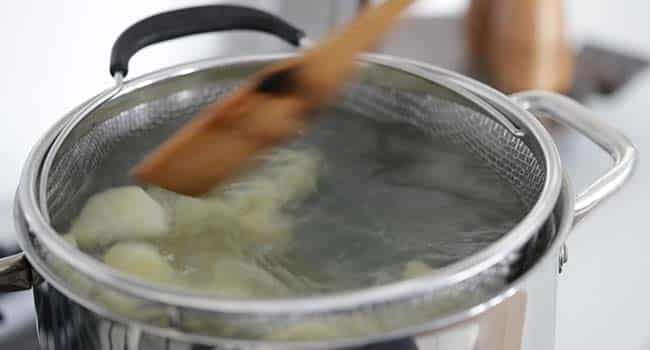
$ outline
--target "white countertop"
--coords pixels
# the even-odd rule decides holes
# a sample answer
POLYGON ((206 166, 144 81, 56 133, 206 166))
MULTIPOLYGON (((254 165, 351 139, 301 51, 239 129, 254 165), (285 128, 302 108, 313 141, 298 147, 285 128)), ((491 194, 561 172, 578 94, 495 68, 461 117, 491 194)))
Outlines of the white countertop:
MULTIPOLYGON (((630 137, 640 151, 641 158, 636 175, 624 189, 576 227, 568 241, 570 261, 560 279, 558 301, 557 350, 588 349, 650 349, 650 279, 647 272, 650 268, 650 237, 647 233, 645 218, 648 214, 650 190, 650 166, 645 157, 650 149, 650 120, 647 115, 650 110, 650 72, 646 72, 618 96, 612 99, 595 99, 589 103, 590 107, 598 112, 600 117, 615 125, 630 137)), ((602 155, 594 156, 599 151, 582 138, 568 137, 559 141, 563 161, 577 188, 583 188, 609 163, 602 155)))
MULTIPOLYGON (((593 98, 587 103, 600 117, 618 128, 630 138, 639 150, 640 160, 636 174, 625 188, 576 227, 568 241, 570 260, 560 278, 558 295, 557 350, 575 350, 579 349, 600 350, 622 349, 631 350, 650 350, 650 248, 650 236, 647 232, 646 216, 650 207, 650 164, 646 158, 650 153, 650 69, 619 93, 607 98, 593 98)), ((570 24, 574 37, 579 40, 592 40, 614 47, 650 56, 650 1, 644 0, 615 1, 611 0, 568 0, 570 24)), ((609 160, 595 147, 581 137, 562 136, 558 141, 562 159, 577 189, 582 189, 609 165, 609 160)))
MULTIPOLYGON (((64 113, 90 96, 111 84, 108 74, 108 53, 113 40, 122 29, 144 15, 182 4, 169 0, 128 1, 131 11, 125 12, 117 5, 126 1, 105 2, 59 1, 55 2, 30 0, 19 3, 4 1, 0 4, 0 42, 3 46, 0 62, 2 81, 0 89, 4 126, 0 130, 0 235, 0 241, 10 233, 10 204, 22 164, 30 148, 51 124, 64 113)), ((592 99, 588 104, 606 121, 615 125, 630 137, 639 149, 642 157, 636 176, 616 197, 604 205, 575 229, 568 242, 570 260, 560 280, 558 304, 557 350, 608 350, 615 349, 650 350, 650 278, 646 271, 650 270, 650 235, 645 232, 645 218, 650 196, 650 166, 643 158, 650 153, 650 72, 646 72, 615 97, 592 99)), ((621 48, 650 54, 650 0, 617 1, 611 0, 567 0, 572 35, 578 40, 591 39, 621 48)), ((577 188, 581 188, 607 167, 608 160, 600 151, 586 141, 574 135, 560 135, 558 139, 563 160, 577 188)), ((185 50, 178 50, 176 45, 162 45, 135 59, 133 73, 140 73, 171 63, 228 52, 225 41, 216 41, 206 46, 199 38, 183 43, 185 50)), ((248 50, 264 46, 263 40, 250 42, 248 50)), ((184 5, 205 1, 185 1, 184 5)))

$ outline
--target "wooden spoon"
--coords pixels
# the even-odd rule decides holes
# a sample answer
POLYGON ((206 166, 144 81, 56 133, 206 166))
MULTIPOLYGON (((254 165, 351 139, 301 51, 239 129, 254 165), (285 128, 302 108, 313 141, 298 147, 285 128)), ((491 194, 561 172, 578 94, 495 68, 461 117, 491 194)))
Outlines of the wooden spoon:
POLYGON ((253 158, 263 151, 288 141, 299 135, 309 122, 308 113, 334 98, 348 78, 354 73, 356 65, 354 59, 359 53, 373 47, 387 30, 396 22, 400 15, 415 0, 389 0, 374 8, 368 8, 355 20, 341 31, 298 57, 275 64, 254 75, 247 85, 232 93, 221 101, 209 106, 132 170, 132 174, 138 181, 155 185, 176 192, 193 196, 202 195, 221 183, 237 175, 250 166, 253 158))

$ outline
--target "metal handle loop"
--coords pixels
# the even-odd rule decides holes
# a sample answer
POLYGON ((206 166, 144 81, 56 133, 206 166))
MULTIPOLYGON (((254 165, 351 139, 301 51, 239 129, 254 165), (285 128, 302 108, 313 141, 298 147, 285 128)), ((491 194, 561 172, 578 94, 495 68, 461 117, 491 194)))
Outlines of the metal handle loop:
POLYGON ((127 76, 129 62, 132 56, 143 48, 153 44, 190 35, 218 31, 243 30, 251 30, 265 32, 276 36, 295 46, 303 45, 306 34, 301 30, 273 14, 260 10, 243 6, 225 5, 207 5, 180 9, 157 14, 144 19, 134 24, 123 32, 116 41, 111 52, 110 72, 113 77, 120 72, 123 77, 127 76))
POLYGON ((0 259, 0 293, 26 290, 31 288, 32 284, 31 269, 23 253, 18 253, 14 255, 0 259))
POLYGON ((526 109, 534 114, 542 114, 581 133, 610 155, 614 162, 614 166, 577 196, 574 212, 574 223, 578 223, 590 212, 624 185, 629 179, 633 173, 637 162, 637 151, 628 138, 617 130, 603 122, 589 110, 573 100, 561 95, 544 91, 529 91, 515 94, 511 96, 526 109))

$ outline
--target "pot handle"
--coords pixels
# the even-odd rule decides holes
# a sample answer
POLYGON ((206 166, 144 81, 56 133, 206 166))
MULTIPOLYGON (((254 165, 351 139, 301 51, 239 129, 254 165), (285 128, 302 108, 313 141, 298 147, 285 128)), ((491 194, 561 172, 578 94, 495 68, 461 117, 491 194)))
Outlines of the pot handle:
POLYGON ((0 259, 0 293, 26 290, 31 288, 32 282, 31 269, 27 260, 23 253, 18 253, 14 255, 0 259))
POLYGON ((604 123, 589 110, 573 100, 559 94, 543 91, 528 91, 514 94, 513 98, 526 109, 535 114, 542 114, 554 120, 579 132, 596 144, 611 156, 615 164, 608 171, 577 196, 574 211, 574 224, 578 223, 585 216, 624 185, 634 172, 638 156, 637 151, 628 138, 617 130, 604 123))
POLYGON ((306 38, 306 34, 301 30, 272 14, 260 10, 242 6, 224 5, 208 5, 181 9, 160 13, 144 19, 132 25, 122 33, 114 44, 111 52, 110 73, 114 77, 119 74, 124 78, 128 72, 128 64, 131 57, 141 49, 147 46, 164 41, 190 35, 217 31, 238 30, 253 30, 273 34, 295 46, 300 46, 306 38))

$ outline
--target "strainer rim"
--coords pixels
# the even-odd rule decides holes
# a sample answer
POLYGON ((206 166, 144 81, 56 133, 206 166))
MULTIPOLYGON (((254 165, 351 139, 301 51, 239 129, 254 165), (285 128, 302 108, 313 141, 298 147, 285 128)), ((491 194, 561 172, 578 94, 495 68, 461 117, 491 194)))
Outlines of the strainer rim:
MULTIPOLYGON (((35 146, 26 163, 17 195, 26 220, 46 249, 89 278, 127 295, 167 305, 212 312, 223 312, 236 314, 273 315, 284 314, 291 315, 348 310, 427 295, 440 288, 451 286, 468 279, 497 264, 525 244, 542 225, 551 213, 559 196, 562 185, 561 165, 555 144, 544 128, 532 115, 503 94, 471 79, 444 69, 419 63, 419 67, 410 66, 414 61, 383 55, 363 55, 363 62, 403 71, 435 83, 437 76, 443 76, 471 87, 471 92, 510 112, 510 116, 518 119, 517 125, 523 125, 539 144, 545 165, 545 183, 537 201, 525 217, 511 230, 501 238, 477 253, 437 270, 435 275, 357 290, 289 299, 247 300, 235 300, 152 285, 112 269, 101 262, 67 244, 51 226, 39 208, 35 190, 42 171, 41 167, 46 158, 58 150, 49 149, 57 138, 68 136, 59 134, 64 127, 84 118, 87 114, 79 116, 79 109, 67 116, 66 121, 58 124, 35 146)), ((187 63, 144 75, 126 82, 119 96, 154 83, 207 69, 252 63, 265 63, 294 56, 292 54, 269 54, 228 58, 217 58, 187 63)), ((25 237, 20 237, 21 243, 25 247, 25 237)), ((33 256, 27 251, 29 259, 40 258, 33 256)))

